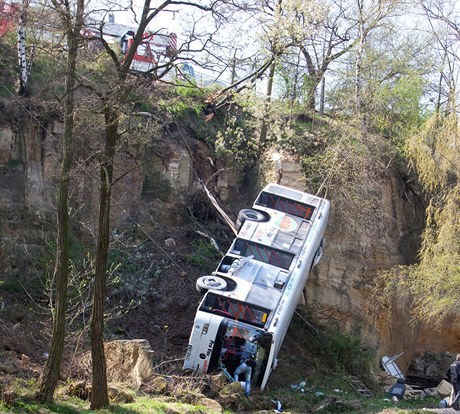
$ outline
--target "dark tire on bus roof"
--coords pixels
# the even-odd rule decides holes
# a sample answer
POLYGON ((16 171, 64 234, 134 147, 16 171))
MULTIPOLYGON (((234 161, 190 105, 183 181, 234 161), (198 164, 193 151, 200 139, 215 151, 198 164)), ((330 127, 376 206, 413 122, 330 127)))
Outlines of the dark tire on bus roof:
POLYGON ((313 259, 310 269, 310 272, 319 262, 322 257, 324 249, 324 239, 322 239, 318 248, 313 259))
POLYGON ((201 277, 197 279, 196 284, 196 290, 201 293, 205 293, 207 291, 211 289, 216 290, 225 290, 227 286, 226 280, 220 277, 212 275, 207 275, 201 277))
POLYGON ((238 213, 238 217, 236 222, 236 226, 237 230, 239 230, 246 220, 254 221, 257 222, 261 222, 268 221, 269 218, 268 215, 260 211, 253 209, 243 209, 238 213))

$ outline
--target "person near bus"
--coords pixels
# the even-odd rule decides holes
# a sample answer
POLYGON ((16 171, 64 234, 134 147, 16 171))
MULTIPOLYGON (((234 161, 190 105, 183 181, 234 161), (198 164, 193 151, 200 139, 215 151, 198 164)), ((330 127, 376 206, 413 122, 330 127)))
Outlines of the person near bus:
POLYGON ((396 383, 389 389, 389 393, 392 398, 393 401, 396 402, 400 401, 404 397, 406 389, 405 381, 404 378, 398 378, 396 383))
POLYGON ((460 410, 459 406, 460 396, 460 354, 456 354, 456 359, 448 368, 445 376, 452 385, 453 389, 451 395, 450 402, 450 406, 456 411, 460 410))
POLYGON ((257 366, 257 362, 252 354, 251 356, 242 362, 236 369, 234 373, 234 381, 237 382, 239 381, 239 375, 243 373, 245 377, 244 386, 244 392, 246 397, 250 397, 251 387, 251 382, 252 370, 257 366))

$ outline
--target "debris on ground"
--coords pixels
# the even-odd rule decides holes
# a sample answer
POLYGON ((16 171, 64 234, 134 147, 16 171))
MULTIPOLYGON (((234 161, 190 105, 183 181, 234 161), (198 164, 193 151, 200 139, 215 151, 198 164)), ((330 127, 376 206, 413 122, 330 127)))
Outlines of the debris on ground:
POLYGON ((441 380, 441 381, 436 388, 436 391, 442 396, 450 396, 450 395, 452 391, 452 385, 448 382, 445 380, 441 380))
POLYGON ((302 393, 313 390, 315 388, 313 387, 307 387, 307 383, 306 381, 302 381, 297 384, 292 384, 291 386, 291 390, 294 391, 302 393))
POLYGON ((271 401, 274 405, 275 406, 274 411, 275 413, 279 413, 283 411, 282 408, 282 403, 275 397, 274 396, 271 400, 271 401))
POLYGON ((362 409, 361 401, 355 400, 344 400, 337 397, 327 397, 312 409, 313 412, 319 412, 326 409, 333 412, 354 411, 352 410, 358 411, 362 409))

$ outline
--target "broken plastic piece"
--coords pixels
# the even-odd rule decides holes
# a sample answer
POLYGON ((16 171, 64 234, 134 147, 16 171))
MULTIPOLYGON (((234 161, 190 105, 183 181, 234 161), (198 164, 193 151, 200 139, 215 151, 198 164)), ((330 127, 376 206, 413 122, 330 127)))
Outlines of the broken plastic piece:
POLYGON ((400 369, 394 361, 402 355, 403 355, 403 352, 399 354, 392 357, 384 356, 382 357, 381 362, 382 365, 386 372, 390 375, 396 378, 400 378, 404 379, 404 375, 402 373, 400 369))

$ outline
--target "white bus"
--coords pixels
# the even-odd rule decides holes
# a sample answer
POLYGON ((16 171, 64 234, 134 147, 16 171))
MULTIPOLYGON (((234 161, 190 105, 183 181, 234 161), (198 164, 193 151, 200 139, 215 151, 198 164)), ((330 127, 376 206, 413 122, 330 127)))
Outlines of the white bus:
POLYGON ((258 365, 253 370, 251 383, 263 390, 271 373, 277 364, 277 356, 312 267, 317 264, 322 255, 324 243, 324 236, 330 209, 330 201, 303 192, 275 184, 269 184, 259 194, 252 208, 241 210, 237 223, 238 235, 212 275, 200 277, 197 281, 197 290, 206 292, 197 309, 183 368, 203 373, 221 369, 231 378, 241 359, 253 355, 258 365))

